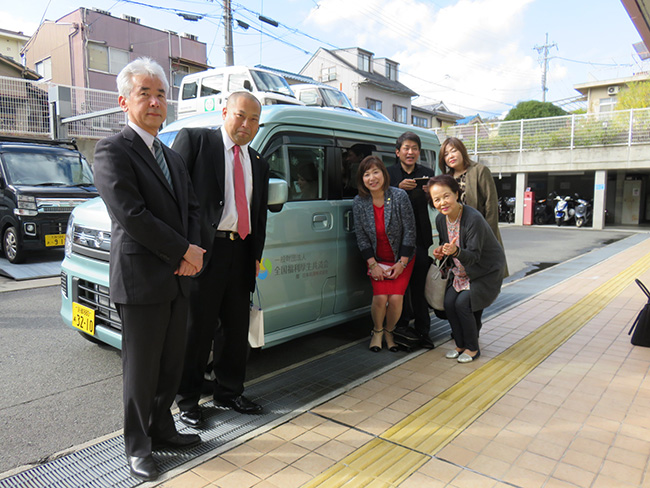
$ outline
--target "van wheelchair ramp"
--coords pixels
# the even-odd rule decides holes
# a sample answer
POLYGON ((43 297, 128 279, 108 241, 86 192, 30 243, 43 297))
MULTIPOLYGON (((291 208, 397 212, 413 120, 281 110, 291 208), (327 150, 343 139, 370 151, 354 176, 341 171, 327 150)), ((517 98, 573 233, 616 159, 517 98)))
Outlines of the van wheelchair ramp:
MULTIPOLYGON (((398 365, 426 352, 423 348, 412 353, 384 354, 370 354, 367 349, 367 340, 363 339, 333 353, 316 359, 247 386, 246 395, 264 406, 264 413, 256 415, 245 415, 215 406, 212 401, 204 403, 204 428, 200 430, 189 428, 176 419, 176 426, 181 433, 200 433, 203 443, 181 450, 170 449, 155 451, 154 457, 162 474, 174 470, 186 464, 188 469, 241 443, 250 438, 274 427, 398 365)), ((123 435, 117 435, 0 480, 0 488, 35 487, 132 487, 144 483, 129 474, 124 452, 123 435)), ((622 240, 504 286, 499 298, 490 308, 485 320, 497 315, 605 259, 648 238, 647 234, 636 234, 622 240)), ((431 327, 434 344, 438 345, 449 340, 449 327, 446 321, 433 318, 431 327)))

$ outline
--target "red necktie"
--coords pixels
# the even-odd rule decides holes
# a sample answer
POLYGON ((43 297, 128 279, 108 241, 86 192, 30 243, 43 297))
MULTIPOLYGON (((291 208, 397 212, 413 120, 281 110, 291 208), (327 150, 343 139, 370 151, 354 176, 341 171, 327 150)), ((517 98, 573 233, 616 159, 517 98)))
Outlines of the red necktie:
POLYGON ((234 144, 233 148, 234 156, 234 177, 235 199, 236 206, 238 217, 238 232, 242 240, 245 239, 250 230, 249 223, 249 214, 243 166, 240 157, 240 146, 234 144))

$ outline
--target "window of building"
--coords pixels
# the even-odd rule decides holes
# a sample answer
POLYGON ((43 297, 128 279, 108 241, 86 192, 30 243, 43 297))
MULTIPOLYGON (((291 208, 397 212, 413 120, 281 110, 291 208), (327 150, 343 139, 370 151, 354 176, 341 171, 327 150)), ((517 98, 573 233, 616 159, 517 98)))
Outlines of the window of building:
POLYGON ((130 52, 114 48, 110 48, 101 44, 90 42, 88 45, 89 68, 94 70, 106 72, 113 74, 118 74, 124 66, 126 66, 130 61, 130 52))
POLYGON ((387 61, 386 66, 386 77, 390 79, 390 80, 397 81, 397 65, 393 63, 387 61))
POLYGON ((599 101, 599 111, 600 113, 609 112, 613 111, 617 102, 617 97, 613 97, 612 96, 605 98, 601 98, 599 101))
POLYGON ((173 65, 172 86, 176 87, 180 87, 182 83, 182 79, 189 73, 189 68, 186 66, 174 64, 176 65, 173 65))
POLYGON ((382 111, 382 101, 369 98, 367 98, 367 108, 381 113, 382 111))
POLYGON ((359 52, 358 65, 358 69, 362 71, 369 72, 370 72, 371 59, 371 55, 369 53, 359 52))
POLYGON ((44 80, 48 80, 52 78, 51 65, 51 58, 49 57, 36 63, 35 67, 38 74, 42 76, 44 80))
POLYGON ((407 112, 408 114, 407 108, 396 105, 394 105, 393 108, 393 121, 405 124, 407 123, 407 112))
POLYGON ((421 117, 413 115, 412 118, 412 125, 419 127, 426 128, 430 127, 429 126, 428 119, 424 117, 421 117))
POLYGON ((321 81, 324 82, 335 80, 336 80, 336 68, 337 67, 333 66, 332 67, 324 68, 321 69, 321 81))

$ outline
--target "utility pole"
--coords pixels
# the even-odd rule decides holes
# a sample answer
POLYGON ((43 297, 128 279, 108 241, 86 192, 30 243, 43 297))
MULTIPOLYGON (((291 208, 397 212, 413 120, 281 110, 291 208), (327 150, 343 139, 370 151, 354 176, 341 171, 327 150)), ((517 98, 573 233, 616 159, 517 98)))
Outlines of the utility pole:
POLYGON ((549 53, 549 48, 555 47, 558 48, 556 43, 549 44, 548 37, 548 33, 546 33, 546 43, 542 46, 535 46, 534 49, 537 50, 540 56, 539 60, 543 67, 542 78, 542 94, 543 102, 546 102, 546 93, 548 89, 546 84, 547 76, 549 53))
POLYGON ((225 54, 225 62, 226 66, 234 66, 234 52, 232 36, 232 17, 231 4, 230 0, 224 0, 224 4, 225 42, 224 48, 225 54))

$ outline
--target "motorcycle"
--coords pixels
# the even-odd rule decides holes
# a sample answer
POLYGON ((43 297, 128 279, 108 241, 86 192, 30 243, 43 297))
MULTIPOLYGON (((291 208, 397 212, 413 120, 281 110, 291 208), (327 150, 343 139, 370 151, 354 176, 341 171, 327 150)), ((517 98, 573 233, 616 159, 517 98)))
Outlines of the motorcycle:
POLYGON ((582 227, 591 223, 592 217, 592 202, 585 200, 581 198, 576 199, 577 204, 575 208, 575 223, 577 227, 582 227))
POLYGON ((498 200, 499 217, 498 220, 504 222, 513 223, 515 219, 515 209, 516 201, 515 197, 500 197, 498 200))
POLYGON ((555 214, 554 213, 554 205, 553 201, 554 195, 550 194, 547 198, 543 199, 537 200, 534 211, 534 223, 537 225, 544 225, 553 222, 555 214))
POLYGON ((558 195, 554 198, 557 202, 555 206, 555 219, 557 226, 569 223, 573 218, 575 214, 574 201, 572 197, 568 195, 566 197, 562 197, 558 195))

